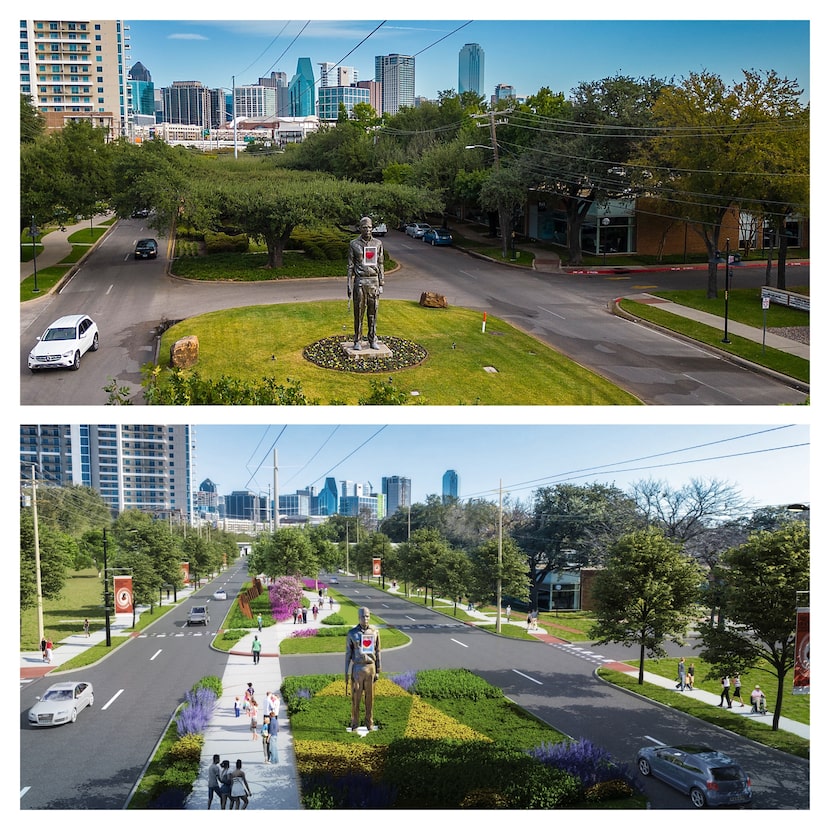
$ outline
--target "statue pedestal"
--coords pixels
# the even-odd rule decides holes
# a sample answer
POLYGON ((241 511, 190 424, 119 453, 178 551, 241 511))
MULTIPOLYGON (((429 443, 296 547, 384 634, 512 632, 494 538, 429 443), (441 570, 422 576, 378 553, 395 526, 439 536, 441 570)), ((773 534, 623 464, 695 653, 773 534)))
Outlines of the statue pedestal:
POLYGON ((374 349, 370 347, 368 341, 365 340, 360 343, 360 347, 355 350, 353 341, 342 342, 341 347, 346 355, 350 358, 355 359, 385 357, 392 357, 392 350, 378 339, 377 344, 377 348, 374 349))
POLYGON ((346 728, 346 732, 356 734, 360 737, 364 737, 371 731, 377 731, 378 727, 375 725, 373 725, 372 730, 368 730, 366 726, 360 726, 356 729, 346 728))

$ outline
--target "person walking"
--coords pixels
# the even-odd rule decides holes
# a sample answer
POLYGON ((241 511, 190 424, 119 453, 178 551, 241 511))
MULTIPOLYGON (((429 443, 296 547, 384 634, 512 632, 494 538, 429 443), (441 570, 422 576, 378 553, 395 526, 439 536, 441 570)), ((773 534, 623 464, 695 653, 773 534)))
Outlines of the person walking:
POLYGON ((723 676, 721 679, 721 683, 722 689, 720 697, 719 707, 722 707, 725 701, 728 708, 732 708, 732 705, 730 697, 730 688, 731 682, 729 676, 723 676))
POLYGON ((263 717, 263 724, 259 731, 261 736, 264 759, 264 763, 269 764, 270 762, 270 752, 269 748, 270 740, 270 732, 269 727, 271 718, 267 715, 263 717))
POLYGON ((44 636, 40 643, 40 649, 42 654, 43 662, 46 663, 47 661, 47 651, 46 649, 47 645, 47 641, 44 636))
POLYGON ((263 620, 262 615, 260 612, 257 617, 258 630, 261 632, 262 630, 263 620))
POLYGON ((220 763, 220 756, 214 753, 212 763, 208 766, 207 775, 208 797, 208 809, 211 809, 214 794, 218 796, 221 803, 221 783, 220 778, 222 770, 220 763))
POLYGON ((231 793, 231 809, 247 809, 251 792, 245 773, 242 769, 242 763, 241 759, 237 759, 235 763, 235 769, 230 773, 231 793), (244 805, 240 808, 240 802, 244 805))
POLYGON ((276 711, 274 711, 269 722, 269 760, 271 764, 279 764, 278 753, 278 739, 279 725, 276 711))
POLYGON ((505 609, 505 622, 509 622, 511 610, 512 610, 510 605, 508 604, 505 609))
POLYGON ((252 645, 252 650, 253 662, 255 665, 259 663, 261 650, 261 640, 260 642, 256 634, 252 645))
POLYGON ((52 662, 52 657, 53 645, 51 640, 48 638, 46 639, 45 656, 45 662, 50 663, 52 662))
POLYGON ((318 615, 319 612, 317 604, 315 603, 312 608, 312 610, 313 620, 316 622, 318 615))
POLYGON ((694 663, 690 663, 687 669, 686 676, 686 687, 690 690, 694 690, 694 663))
POLYGON ((686 671, 685 660, 682 656, 678 663, 677 669, 678 683, 676 688, 683 692, 685 687, 686 681, 686 671))
POLYGON ((301 610, 302 620, 303 624, 307 624, 307 610, 306 606, 303 606, 301 610))
POLYGON ((297 607, 293 607, 292 609, 293 623, 295 625, 297 624, 298 614, 298 609, 297 607))
POLYGON ((735 674, 733 678, 733 690, 732 697, 733 701, 740 701, 740 707, 744 707, 744 703, 742 699, 741 692, 741 679, 739 674, 735 674))
POLYGON ((220 807, 223 811, 226 807, 230 798, 231 786, 231 779, 230 762, 227 760, 221 762, 219 778, 220 784, 220 807))
POLYGON ((84 621, 83 625, 83 629, 84 633, 87 638, 90 637, 90 624, 88 618, 85 618, 84 621))
POLYGON ((248 712, 249 722, 249 726, 252 736, 252 740, 256 740, 258 729, 258 705, 255 699, 251 698, 249 702, 248 712))

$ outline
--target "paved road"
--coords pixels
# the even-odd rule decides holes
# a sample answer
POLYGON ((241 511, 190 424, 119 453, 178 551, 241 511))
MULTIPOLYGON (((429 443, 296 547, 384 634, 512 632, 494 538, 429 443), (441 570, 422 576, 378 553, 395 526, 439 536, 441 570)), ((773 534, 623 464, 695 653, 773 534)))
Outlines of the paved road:
MULTIPOLYGON (((383 243, 402 267, 387 278, 384 299, 418 299, 424 290, 444 294, 450 304, 485 311, 517 326, 654 405, 773 405, 802 403, 806 395, 788 384, 735 365, 696 346, 610 314, 607 305, 613 298, 659 287, 700 285, 705 276, 701 271, 595 276, 530 272, 476 258, 450 248, 434 248, 393 231, 383 243)), ((107 403, 104 387, 113 379, 133 390, 132 403, 141 405, 141 366, 153 358, 157 327, 163 322, 230 307, 345 298, 345 277, 246 284, 203 284, 168 277, 163 256, 156 261, 134 261, 131 250, 136 239, 149 233, 141 219, 120 221, 60 292, 26 303, 21 306, 20 372, 22 405, 86 405, 107 403), (36 336, 57 316, 80 311, 91 314, 101 329, 101 350, 85 357, 78 372, 57 370, 33 376, 26 367, 26 356, 36 336)), ((744 269, 734 276, 734 287, 763 278, 762 269, 744 269)))

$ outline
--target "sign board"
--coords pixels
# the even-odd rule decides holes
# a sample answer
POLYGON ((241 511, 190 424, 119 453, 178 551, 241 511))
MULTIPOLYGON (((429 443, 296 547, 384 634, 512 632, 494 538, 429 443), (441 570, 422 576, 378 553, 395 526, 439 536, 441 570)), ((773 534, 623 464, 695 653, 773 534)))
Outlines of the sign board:
POLYGON ((810 308, 810 300, 809 296, 802 295, 797 293, 785 290, 768 287, 762 287, 761 292, 762 299, 767 298, 772 302, 778 304, 809 312, 810 308))

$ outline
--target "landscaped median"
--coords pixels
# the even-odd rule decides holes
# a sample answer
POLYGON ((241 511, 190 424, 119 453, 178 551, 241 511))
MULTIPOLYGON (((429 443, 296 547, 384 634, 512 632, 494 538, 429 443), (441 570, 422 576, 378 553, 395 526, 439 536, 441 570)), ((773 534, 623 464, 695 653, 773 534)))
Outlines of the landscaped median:
POLYGON ((304 356, 304 351, 319 341, 340 335, 345 343, 351 340, 352 321, 345 300, 237 308, 186 319, 164 332, 160 342, 161 371, 157 370, 151 404, 212 404, 263 403, 267 401, 237 396, 246 390, 276 384, 287 388, 294 384, 295 393, 290 400, 270 401, 276 403, 348 404, 393 402, 373 399, 373 384, 398 390, 401 400, 419 404, 444 405, 632 405, 642 403, 628 393, 501 320, 488 315, 485 323, 482 313, 464 308, 425 308, 415 301, 383 301, 379 315, 379 339, 383 342, 386 334, 418 344, 427 354, 421 363, 398 371, 395 362, 371 375, 318 366, 304 356), (196 365, 171 377, 167 369, 171 344, 191 334, 198 338, 199 354, 196 365))

